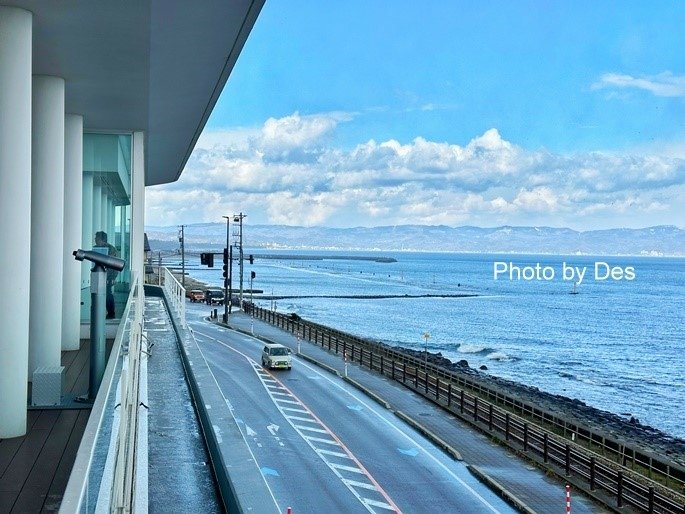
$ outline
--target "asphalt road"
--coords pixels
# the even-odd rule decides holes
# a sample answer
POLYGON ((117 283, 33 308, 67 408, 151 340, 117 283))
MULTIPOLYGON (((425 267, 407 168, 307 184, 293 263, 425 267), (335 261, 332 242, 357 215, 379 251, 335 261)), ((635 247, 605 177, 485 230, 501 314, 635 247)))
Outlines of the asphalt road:
POLYGON ((515 511, 474 478, 461 462, 454 461, 421 435, 389 412, 340 379, 294 356, 292 370, 268 371, 261 368, 260 359, 263 343, 254 338, 213 325, 203 320, 206 309, 190 307, 187 312, 187 318, 201 349, 272 492, 273 499, 282 513, 290 506, 294 512, 407 512, 506 513, 515 511))

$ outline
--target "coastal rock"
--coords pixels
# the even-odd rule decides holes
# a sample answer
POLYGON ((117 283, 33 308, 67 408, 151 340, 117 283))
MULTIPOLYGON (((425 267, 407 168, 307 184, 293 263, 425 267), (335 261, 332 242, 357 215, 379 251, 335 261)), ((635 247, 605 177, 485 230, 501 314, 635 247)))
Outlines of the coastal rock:
MULTIPOLYGON (((485 387, 496 390, 502 394, 519 399, 542 410, 599 434, 604 434, 614 439, 672 461, 685 467, 685 439, 673 437, 652 427, 641 424, 639 420, 630 414, 623 416, 605 411, 589 406, 581 400, 543 391, 538 388, 491 375, 469 367, 468 361, 464 359, 453 362, 439 354, 433 354, 429 352, 427 358, 428 362, 445 368, 479 382, 485 387)), ((421 351, 388 345, 407 354, 422 360, 426 358, 425 351, 421 351)), ((485 371, 484 365, 479 368, 485 371)))

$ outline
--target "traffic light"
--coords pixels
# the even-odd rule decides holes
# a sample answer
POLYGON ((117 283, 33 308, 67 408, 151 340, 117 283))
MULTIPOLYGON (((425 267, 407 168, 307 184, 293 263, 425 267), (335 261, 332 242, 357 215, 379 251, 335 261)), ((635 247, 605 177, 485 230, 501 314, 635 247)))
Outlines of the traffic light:
POLYGON ((251 265, 254 264, 254 255, 250 254, 249 257, 249 262, 251 265))
POLYGON ((251 271, 251 279, 255 279, 256 277, 256 273, 255 271, 251 271))
POLYGON ((210 268, 214 266, 214 254, 212 253, 201 253, 200 257, 201 263, 201 265, 206 265, 210 268))
POLYGON ((223 287, 226 287, 228 275, 228 249, 224 247, 223 254, 223 275, 225 286, 223 287))

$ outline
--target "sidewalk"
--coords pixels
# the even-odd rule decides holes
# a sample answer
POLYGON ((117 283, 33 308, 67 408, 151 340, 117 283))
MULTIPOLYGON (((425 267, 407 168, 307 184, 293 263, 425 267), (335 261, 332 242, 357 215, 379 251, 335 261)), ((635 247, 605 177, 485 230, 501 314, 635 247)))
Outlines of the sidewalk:
POLYGON ((149 403, 148 448, 148 470, 143 471, 149 473, 148 496, 150 512, 191 512, 218 513, 222 511, 208 454, 201 436, 201 431, 193 405, 193 400, 187 384, 174 330, 164 304, 160 298, 148 297, 145 301, 145 335, 152 354, 148 360, 148 399, 149 403))
MULTIPOLYGON (((502 494, 511 496, 510 501, 522 511, 541 513, 563 512, 565 508, 565 489, 563 484, 546 476, 542 471, 518 458, 513 453, 493 442, 485 435, 468 426, 441 408, 429 402, 402 385, 356 364, 348 363, 348 376, 360 389, 370 391, 375 399, 393 411, 436 442, 436 436, 445 444, 437 444, 447 448, 448 453, 461 458, 471 467, 475 467, 474 474, 481 474, 498 484, 502 494)), ((291 334, 240 312, 234 312, 229 319, 229 327, 248 333, 254 332, 256 337, 277 342, 291 348, 297 353, 297 338, 291 334)), ((300 344, 302 357, 321 364, 330 371, 343 375, 344 363, 340 357, 304 340, 300 344)), ((579 495, 573 495, 573 513, 609 512, 606 509, 579 495)))

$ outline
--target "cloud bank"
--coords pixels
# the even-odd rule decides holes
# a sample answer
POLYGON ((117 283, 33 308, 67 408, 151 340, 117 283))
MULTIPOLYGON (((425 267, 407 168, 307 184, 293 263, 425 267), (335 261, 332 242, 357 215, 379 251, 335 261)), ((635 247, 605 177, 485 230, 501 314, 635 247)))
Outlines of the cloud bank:
POLYGON ((335 112, 304 116, 297 113, 279 119, 271 118, 258 128, 225 130, 203 134, 178 183, 147 188, 147 223, 151 225, 220 221, 222 215, 240 211, 248 213, 250 222, 296 225, 363 226, 406 224, 486 225, 512 224, 568 226, 581 229, 656 224, 683 224, 684 214, 680 199, 685 191, 685 159, 673 155, 645 154, 636 155, 596 152, 561 155, 542 150, 526 150, 503 138, 495 127, 475 137, 463 146, 417 138, 405 144, 392 140, 380 142, 369 140, 348 149, 336 148, 332 142, 337 126, 354 118, 355 114, 335 112))

